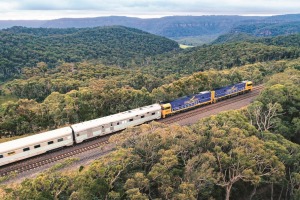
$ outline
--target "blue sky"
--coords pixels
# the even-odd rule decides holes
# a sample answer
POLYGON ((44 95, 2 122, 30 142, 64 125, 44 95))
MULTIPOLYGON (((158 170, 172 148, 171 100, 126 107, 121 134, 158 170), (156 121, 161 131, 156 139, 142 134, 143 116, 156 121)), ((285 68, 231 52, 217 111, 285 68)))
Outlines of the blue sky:
POLYGON ((300 0, 252 0, 248 1, 242 0, 150 0, 68 0, 0 0, 0 19, 52 19, 66 17, 90 17, 115 15, 122 16, 132 16, 144 18, 178 15, 260 15, 274 15, 283 14, 300 13, 300 0))

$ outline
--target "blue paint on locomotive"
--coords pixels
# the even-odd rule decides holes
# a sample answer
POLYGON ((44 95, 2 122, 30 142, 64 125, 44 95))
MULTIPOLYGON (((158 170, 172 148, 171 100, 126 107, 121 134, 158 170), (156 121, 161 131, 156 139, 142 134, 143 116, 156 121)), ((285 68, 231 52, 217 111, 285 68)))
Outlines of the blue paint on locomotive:
POLYGON ((196 94, 187 96, 174 100, 170 102, 172 110, 172 111, 176 111, 189 108, 197 105, 203 103, 212 101, 211 100, 211 92, 209 91, 205 91, 207 92, 203 92, 196 94))
POLYGON ((239 83, 232 85, 216 89, 215 90, 215 98, 219 98, 225 96, 235 93, 245 90, 246 83, 244 82, 240 82, 242 83, 239 83))

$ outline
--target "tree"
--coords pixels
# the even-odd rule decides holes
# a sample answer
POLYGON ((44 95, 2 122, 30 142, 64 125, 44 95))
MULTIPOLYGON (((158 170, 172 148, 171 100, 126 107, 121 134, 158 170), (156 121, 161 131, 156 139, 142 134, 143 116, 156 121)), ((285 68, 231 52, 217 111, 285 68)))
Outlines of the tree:
POLYGON ((277 124, 279 119, 278 117, 283 110, 280 104, 278 103, 270 103, 264 106, 264 104, 258 101, 256 101, 246 108, 248 109, 247 110, 251 121, 251 124, 255 125, 258 129, 260 131, 266 131, 272 129, 270 128, 275 128, 276 122, 277 124))
POLYGON ((229 199, 232 188, 234 184, 241 180, 256 185, 268 180, 273 181, 284 175, 284 166, 272 150, 267 149, 264 142, 251 134, 254 128, 245 123, 246 118, 234 111, 220 114, 216 117, 212 117, 202 120, 192 128, 194 131, 204 136, 204 140, 202 143, 206 145, 203 147, 202 154, 198 158, 197 162, 193 160, 193 163, 197 164, 194 171, 198 171, 201 172, 201 169, 197 169, 197 165, 199 167, 205 166, 204 169, 211 169, 206 171, 211 174, 203 177, 211 176, 209 178, 205 178, 204 181, 208 180, 208 183, 212 181, 216 184, 224 188, 226 192, 225 199, 229 199), (202 158, 202 156, 206 156, 207 158, 202 158), (199 130, 198 127, 202 127, 199 130))

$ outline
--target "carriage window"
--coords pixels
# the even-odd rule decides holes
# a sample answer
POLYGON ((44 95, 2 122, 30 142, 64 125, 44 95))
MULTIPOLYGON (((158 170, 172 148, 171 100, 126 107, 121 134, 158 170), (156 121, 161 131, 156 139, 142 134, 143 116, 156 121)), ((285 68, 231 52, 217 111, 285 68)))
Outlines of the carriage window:
POLYGON ((146 116, 142 115, 141 118, 144 118, 146 116))
POLYGON ((133 121, 133 119, 129 119, 129 122, 133 121))
POLYGON ((26 148, 25 149, 24 147, 23 152, 28 151, 31 149, 28 147, 26 148))
POLYGON ((0 158, 3 158, 3 155, 0 155, 0 158))
POLYGON ((40 148, 42 146, 38 145, 35 145, 34 148, 40 148))
POLYGON ((121 123, 117 122, 117 126, 118 125, 121 123))
MULTIPOLYGON (((49 145, 53 144, 54 142, 53 141, 49 141, 48 144, 49 145)), ((77 135, 78 135, 78 134, 77 133, 77 135)))
POLYGON ((56 141, 61 142, 63 141, 63 138, 61 138, 56 141))
POLYGON ((8 156, 10 156, 15 154, 15 151, 11 152, 10 153, 9 151, 8 156))

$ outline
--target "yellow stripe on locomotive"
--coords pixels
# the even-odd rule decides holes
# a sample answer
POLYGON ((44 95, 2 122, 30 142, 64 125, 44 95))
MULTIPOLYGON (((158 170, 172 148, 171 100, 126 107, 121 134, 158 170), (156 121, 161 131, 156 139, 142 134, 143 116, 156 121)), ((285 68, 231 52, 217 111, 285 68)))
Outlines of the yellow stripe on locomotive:
POLYGON ((245 90, 248 91, 252 91, 253 89, 253 85, 252 81, 247 81, 246 83, 245 90))
POLYGON ((172 113, 171 104, 169 103, 164 103, 166 104, 161 104, 162 112, 161 110, 162 118, 164 118, 168 115, 172 113))

